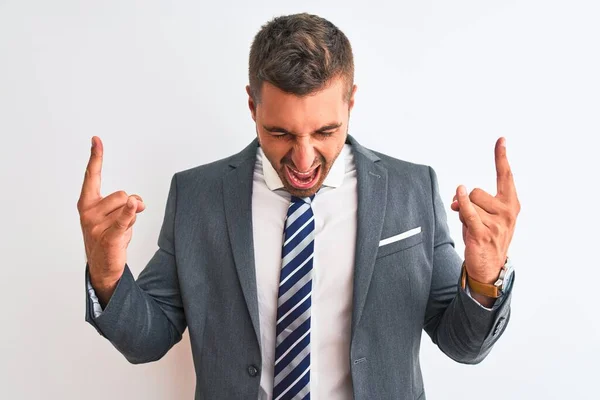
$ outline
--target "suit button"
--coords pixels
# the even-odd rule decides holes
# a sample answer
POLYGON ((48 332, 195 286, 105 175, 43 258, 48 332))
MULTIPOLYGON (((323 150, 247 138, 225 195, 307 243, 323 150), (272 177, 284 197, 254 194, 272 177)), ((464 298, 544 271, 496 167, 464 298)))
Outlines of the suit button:
POLYGON ((258 368, 254 365, 250 365, 247 370, 249 375, 252 377, 256 377, 258 374, 258 368))

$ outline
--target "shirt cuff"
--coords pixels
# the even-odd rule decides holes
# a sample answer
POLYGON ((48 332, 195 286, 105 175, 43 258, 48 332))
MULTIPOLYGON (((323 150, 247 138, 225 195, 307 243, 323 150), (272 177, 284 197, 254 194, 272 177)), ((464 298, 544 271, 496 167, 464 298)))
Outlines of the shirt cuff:
POLYGON ((89 296, 92 301, 92 302, 94 317, 97 318, 102 314, 103 310, 101 306, 97 296, 94 289, 93 288, 89 279, 88 277, 87 282, 87 287, 89 296))

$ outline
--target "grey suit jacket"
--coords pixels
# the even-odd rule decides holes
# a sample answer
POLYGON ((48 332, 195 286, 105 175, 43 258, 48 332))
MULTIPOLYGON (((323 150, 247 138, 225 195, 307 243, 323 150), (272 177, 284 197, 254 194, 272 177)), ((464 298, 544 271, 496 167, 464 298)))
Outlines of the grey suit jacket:
MULTIPOLYGON (((256 139, 241 152, 228 158, 177 173, 172 178, 164 220, 158 240, 159 248, 136 281, 127 265, 112 297, 100 316, 94 319, 91 300, 86 287, 86 320, 133 364, 157 361, 180 339, 188 327, 196 375, 195 399, 258 399, 261 360, 258 307, 252 231, 251 198, 257 143, 256 139)), ((406 162, 367 149, 348 136, 354 152, 358 183, 358 212, 351 333, 350 364, 355 399, 426 399, 418 357, 423 329, 446 355, 459 362, 473 364, 483 360, 506 327, 510 314, 510 292, 505 296, 500 307, 490 311, 481 307, 459 286, 459 274, 462 261, 449 234, 445 209, 439 194, 435 171, 431 167, 406 162), (421 233, 380 247, 379 241, 420 226, 421 233)), ((86 283, 89 272, 86 265, 86 283)))

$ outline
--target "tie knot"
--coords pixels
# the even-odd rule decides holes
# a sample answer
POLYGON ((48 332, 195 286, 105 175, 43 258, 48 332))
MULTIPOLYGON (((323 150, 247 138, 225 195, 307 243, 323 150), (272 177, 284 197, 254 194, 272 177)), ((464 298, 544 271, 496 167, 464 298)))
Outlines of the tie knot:
POLYGON ((291 202, 292 204, 301 202, 306 203, 310 205, 313 200, 315 196, 314 193, 312 196, 308 197, 302 197, 292 196, 291 198, 291 202))

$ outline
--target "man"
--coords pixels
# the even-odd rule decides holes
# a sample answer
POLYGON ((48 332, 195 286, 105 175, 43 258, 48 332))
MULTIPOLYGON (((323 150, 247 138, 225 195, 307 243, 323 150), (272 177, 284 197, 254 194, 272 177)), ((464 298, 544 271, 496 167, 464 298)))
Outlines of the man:
POLYGON ((356 93, 352 52, 347 37, 328 21, 314 15, 300 14, 276 18, 261 28, 250 50, 248 102, 258 137, 237 155, 173 175, 157 251, 136 281, 126 263, 126 251, 137 215, 146 208, 140 196, 117 192, 102 199, 100 185, 103 144, 95 136, 78 206, 88 261, 86 268, 87 301, 86 319, 133 364, 158 360, 179 340, 188 326, 197 378, 196 399, 353 399, 426 399, 418 358, 423 328, 444 353, 460 363, 477 363, 485 358, 506 327, 509 318, 512 275, 507 253, 520 207, 507 158, 504 138, 497 141, 495 150, 499 192, 495 197, 477 188, 469 194, 459 185, 452 207, 463 223, 464 263, 453 247, 434 169, 393 158, 364 148, 347 131, 356 93))

